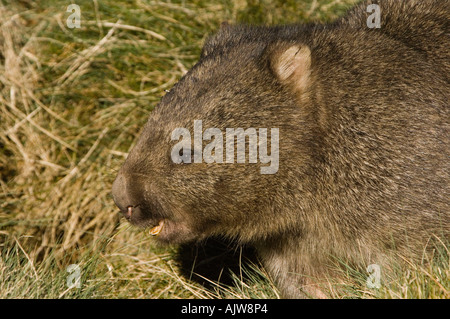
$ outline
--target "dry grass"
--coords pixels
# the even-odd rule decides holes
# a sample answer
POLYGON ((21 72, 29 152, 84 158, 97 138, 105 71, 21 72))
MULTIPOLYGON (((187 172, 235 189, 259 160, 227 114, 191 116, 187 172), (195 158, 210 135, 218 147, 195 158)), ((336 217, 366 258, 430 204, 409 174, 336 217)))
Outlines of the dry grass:
MULTIPOLYGON (((149 237, 120 220, 110 194, 111 185, 117 170, 125 159, 148 115, 161 96, 195 63, 206 35, 217 28, 221 21, 264 23, 296 22, 333 19, 355 0, 265 1, 174 1, 170 2, 147 0, 125 1, 79 1, 82 14, 81 29, 69 29, 65 23, 69 14, 61 1, 0 1, 0 298, 82 298, 86 297, 109 298, 279 298, 278 293, 264 271, 258 267, 243 268, 233 276, 234 283, 231 287, 214 284, 208 289, 179 274, 174 258, 178 249, 156 247, 149 237), (66 266, 72 263, 81 264, 83 288, 68 290, 66 284, 66 266)), ((404 278, 407 287, 417 274, 430 274, 431 281, 439 281, 433 296, 448 298, 448 266, 437 280, 435 269, 421 269, 404 278)), ((383 296, 397 298, 412 297, 408 292, 396 291, 383 296)), ((357 296, 370 297, 374 293, 362 293, 357 296)), ((428 297, 422 293, 413 297, 428 297)))

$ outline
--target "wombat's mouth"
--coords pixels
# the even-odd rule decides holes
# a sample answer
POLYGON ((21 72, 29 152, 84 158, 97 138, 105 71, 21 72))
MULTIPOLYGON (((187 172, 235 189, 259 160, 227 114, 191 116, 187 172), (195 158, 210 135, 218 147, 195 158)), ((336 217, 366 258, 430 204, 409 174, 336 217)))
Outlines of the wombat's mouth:
POLYGON ((143 204, 127 207, 124 214, 129 223, 143 230, 150 235, 154 237, 161 243, 179 243, 194 239, 196 234, 188 226, 186 222, 171 218, 165 211, 162 211, 161 207, 154 205, 151 206, 144 203, 143 204))
POLYGON ((143 207, 140 205, 133 206, 128 206, 126 212, 123 213, 126 219, 132 224, 139 227, 145 228, 146 229, 150 227, 149 234, 153 236, 157 236, 162 230, 164 226, 165 220, 164 218, 155 218, 149 219, 145 217, 146 213, 143 213, 143 207))
POLYGON ((163 219, 159 221, 158 225, 154 226, 149 230, 149 234, 153 236, 157 236, 162 230, 164 226, 165 220, 163 219))

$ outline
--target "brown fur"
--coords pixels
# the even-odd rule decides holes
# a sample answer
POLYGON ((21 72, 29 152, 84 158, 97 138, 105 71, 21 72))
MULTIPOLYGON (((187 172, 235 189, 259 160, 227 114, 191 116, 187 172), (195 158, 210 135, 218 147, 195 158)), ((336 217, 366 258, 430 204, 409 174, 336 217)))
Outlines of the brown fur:
POLYGON ((365 1, 331 25, 301 25, 266 27, 224 25, 218 33, 207 40, 199 62, 163 98, 151 115, 135 147, 124 164, 113 187, 114 200, 123 211, 129 205, 136 206, 130 222, 143 226, 154 226, 161 218, 167 222, 158 238, 161 242, 176 243, 202 239, 212 235, 226 236, 256 246, 261 258, 286 297, 300 297, 309 294, 321 295, 307 284, 331 275, 328 269, 331 257, 357 263, 383 263, 393 251, 402 256, 418 256, 430 237, 436 235, 448 239, 450 227, 449 204, 449 118, 449 15, 449 2, 440 0, 400 1, 365 1), (273 175, 260 175, 260 164, 176 164, 171 161, 171 132, 178 127, 192 128, 194 120, 203 120, 203 128, 272 128, 280 129, 279 171, 273 175), (381 29, 368 29, 366 7, 371 2, 381 4, 381 29))

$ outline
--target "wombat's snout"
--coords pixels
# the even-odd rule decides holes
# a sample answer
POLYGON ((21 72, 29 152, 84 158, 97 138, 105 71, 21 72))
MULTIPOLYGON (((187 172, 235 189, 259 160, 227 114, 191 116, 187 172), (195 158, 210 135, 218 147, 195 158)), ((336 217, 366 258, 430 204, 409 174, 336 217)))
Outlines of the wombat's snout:
POLYGON ((149 235, 156 236, 161 234, 163 227, 167 229, 166 222, 166 217, 157 214, 150 204, 148 202, 144 202, 141 196, 142 191, 140 181, 132 174, 125 174, 120 171, 112 186, 112 195, 115 203, 119 208, 124 217, 132 224, 137 226, 150 227, 149 231, 149 235))
POLYGON ((122 213, 127 219, 131 219, 131 216, 136 213, 136 211, 140 209, 137 206, 138 203, 135 203, 127 190, 127 182, 126 178, 123 174, 119 173, 114 182, 112 188, 112 193, 115 204, 117 205, 122 213))

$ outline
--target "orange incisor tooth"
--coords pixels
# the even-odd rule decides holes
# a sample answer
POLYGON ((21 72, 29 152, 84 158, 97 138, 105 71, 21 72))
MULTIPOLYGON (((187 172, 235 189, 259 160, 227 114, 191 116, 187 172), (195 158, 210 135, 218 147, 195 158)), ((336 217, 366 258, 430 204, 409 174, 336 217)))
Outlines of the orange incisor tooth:
POLYGON ((161 220, 158 225, 150 229, 149 234, 150 232, 150 235, 154 236, 158 235, 161 231, 164 225, 164 220, 161 220))

